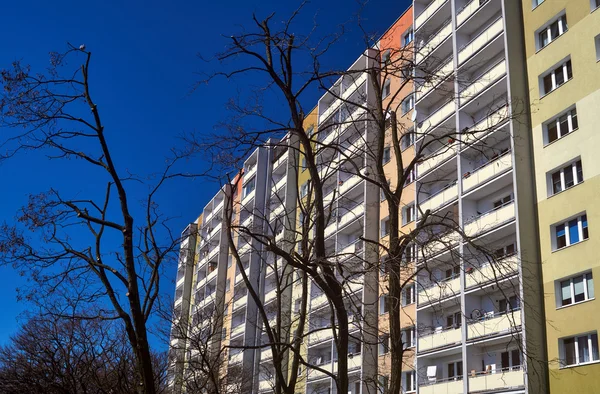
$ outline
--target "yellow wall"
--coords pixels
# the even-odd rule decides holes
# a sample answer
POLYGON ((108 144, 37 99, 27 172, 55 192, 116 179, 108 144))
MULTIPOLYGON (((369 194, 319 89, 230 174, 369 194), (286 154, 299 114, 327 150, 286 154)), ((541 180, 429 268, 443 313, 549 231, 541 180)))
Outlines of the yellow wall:
POLYGON ((600 373, 600 363, 561 369, 558 363, 560 338, 600 330, 600 305, 594 300, 561 308, 556 307, 555 281, 591 270, 597 284, 600 280, 600 262, 597 257, 600 241, 600 162, 597 151, 600 146, 600 134, 597 129, 600 122, 600 64, 596 60, 594 37, 600 34, 600 9, 590 13, 590 0, 547 0, 535 9, 531 10, 531 1, 525 0, 523 6, 533 139, 538 213, 544 290, 547 346, 550 374, 550 388, 553 393, 582 392, 597 392, 600 373), (551 244, 551 226, 582 212, 587 212, 590 238, 586 241, 553 252, 551 244), (584 182, 548 198, 547 174, 578 157, 582 160, 584 182), (568 135, 544 147, 542 124, 572 106, 576 105, 579 129, 568 135), (571 57, 573 76, 571 80, 547 95, 540 98, 538 77, 567 56, 571 57), (566 11, 568 31, 537 52, 535 44, 535 33, 543 25, 553 19, 563 10, 566 11))

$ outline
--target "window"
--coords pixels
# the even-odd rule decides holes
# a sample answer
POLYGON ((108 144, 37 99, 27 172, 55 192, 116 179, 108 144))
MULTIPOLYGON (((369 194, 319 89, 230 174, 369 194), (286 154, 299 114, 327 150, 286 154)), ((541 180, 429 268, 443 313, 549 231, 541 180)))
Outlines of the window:
POLYGON ((515 370, 519 369, 521 365, 521 357, 519 349, 512 349, 514 350, 503 352, 501 354, 501 365, 502 371, 506 371, 515 370))
POLYGON ((401 149, 404 150, 408 148, 414 144, 415 140, 415 134, 412 128, 404 134, 401 138, 401 149))
POLYGON ((310 180, 301 185, 300 194, 301 197, 304 197, 308 195, 310 184, 310 180))
POLYGON ((249 181, 244 184, 243 189, 243 198, 247 197, 250 193, 254 191, 256 182, 256 178, 254 177, 252 177, 249 181))
POLYGON ((409 244, 405 249, 404 254, 402 257, 404 262, 412 262, 416 260, 417 256, 417 252, 416 245, 414 244, 409 244))
POLYGON ((302 171, 303 173, 307 168, 307 163, 306 156, 302 155, 301 161, 301 165, 302 171))
POLYGON ((456 312, 452 314, 451 314, 446 317, 446 327, 449 328, 460 328, 462 323, 461 312, 456 312))
POLYGON ((567 25, 566 15, 562 15, 548 25, 542 28, 538 33, 538 50, 543 48, 560 36, 566 32, 568 28, 567 25))
POLYGON ((408 96, 404 98, 401 105, 402 115, 404 115, 410 111, 414 106, 414 98, 413 94, 409 94, 408 96))
POLYGON ((543 87, 542 85, 541 97, 553 91, 559 87, 572 78, 572 71, 571 60, 569 59, 555 68, 547 74, 542 77, 543 87))
POLYGON ((389 296, 387 295, 382 295, 381 297, 380 295, 379 304, 380 314, 382 315, 389 312, 390 307, 390 303, 389 296))
POLYGON ((386 218, 381 221, 381 237, 384 237, 388 235, 390 230, 390 227, 389 218, 386 218))
POLYGON ((444 280, 450 280, 459 277, 461 270, 460 265, 457 265, 452 268, 445 270, 445 275, 444 280))
POLYGON ((402 306, 406 306, 415 303, 415 285, 413 284, 409 284, 404 287, 402 291, 402 306))
POLYGON ((391 90, 391 83, 389 79, 387 80, 385 80, 385 81, 382 88, 382 99, 385 99, 390 94, 391 90))
MULTIPOLYGON (((595 44, 596 56, 597 61, 600 61, 600 35, 597 35, 594 40, 595 40, 595 44)), ((595 0, 599 3, 597 4, 600 4, 600 0, 595 0)))
POLYGON ((589 238, 588 228, 587 215, 582 215, 566 222, 556 225, 554 231, 555 233, 554 242, 555 240, 554 251, 574 244, 589 238))
POLYGON ((543 3, 546 0, 532 0, 532 7, 535 8, 543 3))
POLYGON ((578 184, 583 181, 583 176, 581 160, 572 163, 552 173, 550 177, 551 181, 551 196, 565 190, 578 184))
MULTIPOLYGON (((385 201, 386 199, 386 197, 383 189, 381 189, 380 192, 380 199, 381 201, 385 201)), ((391 182, 391 180, 389 179, 387 179, 388 188, 390 186, 391 182)))
POLYGON ((388 334, 385 334, 379 337, 379 354, 380 356, 388 353, 390 348, 390 338, 388 334))
POLYGON ((497 210, 509 204, 513 201, 512 195, 508 195, 493 202, 493 209, 496 210, 497 210))
POLYGON ((494 251, 494 257, 498 260, 499 260, 506 257, 511 256, 515 253, 515 245, 516 244, 512 243, 510 244, 505 246, 497 249, 494 251))
POLYGON ((498 300, 498 308, 500 313, 505 313, 513 311, 519 310, 520 306, 520 303, 518 298, 516 295, 512 295, 507 298, 505 298, 498 300))
POLYGON ((557 306, 566 306, 589 300, 594 298, 594 288, 592 272, 580 275, 559 282, 560 289, 557 293, 559 297, 557 304, 557 306))
POLYGON ((385 375, 381 375, 378 379, 379 383, 378 388, 378 392, 382 394, 386 394, 388 392, 389 380, 389 376, 385 375))
POLYGON ((406 176, 404 184, 404 186, 406 186, 414 182, 415 178, 415 174, 414 167, 410 172, 406 172, 406 168, 404 171, 406 173, 405 177, 406 176))
POLYGON ((404 349, 410 348, 416 346, 415 326, 409 328, 403 329, 401 331, 401 337, 404 347, 404 349))
POLYGON ((310 126, 306 132, 306 134, 307 134, 309 138, 313 136, 314 134, 314 126, 310 126))
POLYGON ((414 38, 414 33, 411 27, 403 36, 402 41, 403 46, 405 46, 412 42, 414 38))
POLYGON ((405 225, 415 220, 415 208, 414 204, 409 204, 402 208, 402 224, 405 225))
POLYGON ((389 146, 385 146, 383 152, 382 164, 384 165, 390 161, 391 159, 391 149, 389 146))
POLYGON ((230 281, 231 283, 230 279, 227 279, 225 289, 226 287, 226 292, 230 292, 230 286, 231 288, 230 281))
POLYGON ((598 343, 598 337, 596 332, 588 334, 574 337, 566 338, 560 340, 561 359, 561 363, 563 367, 583 364, 599 360, 598 343))
POLYGON ((381 58, 381 66, 382 68, 389 64, 390 64, 391 58, 391 52, 388 48, 383 54, 381 58))
POLYGON ((402 385, 403 391, 401 392, 407 393, 416 391, 416 375, 415 371, 407 371, 402 373, 402 385))
POLYGON ((578 122, 577 113, 575 107, 573 109, 557 117, 549 122, 545 126, 545 145, 563 137, 568 134, 578 129, 578 122))
POLYGON ((457 380, 461 380, 462 378, 462 361, 458 361, 456 362, 452 362, 447 364, 447 368, 448 376, 449 379, 457 380))
POLYGON ((591 0, 591 11, 593 11, 600 7, 600 0, 591 0))

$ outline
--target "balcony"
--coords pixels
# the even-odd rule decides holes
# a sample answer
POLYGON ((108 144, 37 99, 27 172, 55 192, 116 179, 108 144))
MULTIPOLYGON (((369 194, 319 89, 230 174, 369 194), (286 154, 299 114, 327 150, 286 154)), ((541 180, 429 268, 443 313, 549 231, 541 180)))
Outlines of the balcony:
POLYGON ((353 207, 348 209, 349 210, 340 217, 337 217, 337 221, 334 220, 325 230, 325 238, 331 235, 339 228, 341 228, 355 220, 360 217, 364 214, 365 207, 363 202, 360 202, 353 207))
POLYGON ((458 186, 456 182, 453 182, 435 193, 424 201, 419 203, 419 205, 422 211, 430 210, 434 211, 439 208, 447 205, 457 199, 458 195, 458 186))
POLYGON ((277 293, 277 289, 276 287, 265 293, 264 303, 266 304, 276 299, 277 293))
POLYGON ((236 326, 231 328, 230 337, 231 338, 237 337, 238 336, 242 334, 245 330, 245 325, 243 321, 242 323, 236 326))
POLYGON ((426 287, 420 288, 418 292, 418 306, 422 306, 438 300, 450 297, 459 294, 461 290, 460 277, 458 276, 450 279, 437 282, 438 283, 433 283, 426 287))
POLYGON ((425 352, 430 350, 449 346, 454 344, 461 343, 461 328, 456 328, 452 327, 452 328, 441 330, 437 330, 433 333, 428 335, 419 336, 418 343, 418 352, 425 352))
POLYGON ((516 332, 521 325, 521 310, 513 310, 509 312, 501 314, 486 314, 483 319, 469 324, 467 326, 467 339, 476 339, 501 334, 516 332))
POLYGON ((258 165, 254 164, 246 168, 245 167, 244 175, 243 173, 244 180, 249 180, 255 173, 256 175, 257 166, 258 165))
MULTIPOLYGON (((324 111, 319 115, 319 126, 331 115, 337 110, 344 101, 347 101, 354 92, 363 85, 367 78, 367 73, 365 72, 356 77, 352 82, 342 93, 340 97, 341 99, 334 98, 334 102, 324 111)), ((348 74, 354 76, 357 74, 348 74)), ((326 138, 323 142, 324 142, 328 139, 326 138)))
POLYGON ((284 153, 274 162, 272 167, 274 171, 275 170, 285 162, 287 161, 288 157, 288 149, 284 147, 286 149, 284 153))
POLYGON ((281 217, 285 210, 285 206, 282 200, 280 203, 278 200, 276 208, 272 211, 271 212, 269 216, 269 220, 271 221, 278 217, 281 217))
POLYGON ((449 20, 443 27, 429 37, 427 43, 421 48, 417 51, 416 56, 416 63, 418 64, 425 58, 434 52, 437 47, 442 43, 451 35, 452 31, 452 25, 449 20))
POLYGON ((236 310, 246 305, 248 300, 248 295, 244 295, 246 296, 241 297, 233 302, 233 310, 236 310))
POLYGON ((339 252, 338 251, 338 255, 342 258, 353 256, 354 256, 361 253, 364 249, 364 241, 361 239, 357 239, 357 240, 349 244, 343 246, 339 252))
POLYGON ((229 359, 229 364, 237 364, 242 362, 243 358, 243 351, 239 351, 239 352, 232 354, 230 354, 229 359))
POLYGON ((465 279, 465 286, 468 288, 479 286, 513 275, 518 271, 518 258, 516 254, 505 258, 497 262, 490 263, 474 269, 468 270, 465 279))
POLYGON ((462 47, 459 51, 458 56, 458 63, 461 64, 477 52, 498 35, 503 32, 504 26, 504 22, 502 18, 500 18, 493 23, 485 30, 475 37, 468 43, 462 47))
POLYGON ((273 352, 270 346, 266 346, 266 347, 261 348, 260 353, 260 360, 261 362, 266 361, 272 359, 273 352))
POLYGON ((459 102, 461 106, 467 103, 481 92, 498 80, 506 74, 506 62, 504 58, 501 61, 494 65, 487 71, 480 76, 480 77, 461 92, 459 102))
MULTIPOLYGON (((271 193, 272 195, 276 194, 276 192, 282 189, 286 183, 287 178, 286 177, 285 175, 278 179, 273 179, 274 183, 274 185, 272 188, 271 193)), ((283 199, 283 196, 279 196, 282 197, 283 199)))
POLYGON ((512 155, 510 150, 502 155, 494 159, 463 175, 462 183, 463 189, 463 194, 479 186, 488 181, 497 177, 501 174, 508 171, 512 168, 512 155))
POLYGON ((478 10, 481 7, 486 4, 490 0, 472 0, 460 9, 457 13, 456 22, 458 27, 459 26, 478 10))
POLYGON ((472 392, 483 392, 501 389, 503 390, 513 388, 524 387, 524 371, 520 368, 516 367, 509 370, 496 373, 488 373, 482 372, 469 377, 469 390, 472 392))
MULTIPOLYGON (((259 391, 262 392, 266 392, 270 391, 272 392, 275 385, 274 381, 268 380, 270 379, 266 379, 264 380, 259 380, 259 391)), ((262 355, 261 358, 262 360, 262 355)))
POLYGON ((414 27, 415 31, 421 27, 432 15, 436 13, 436 11, 442 7, 448 0, 433 0, 425 9, 423 12, 416 16, 415 21, 415 25, 414 27))
POLYGON ((462 379, 456 378, 451 378, 449 379, 437 379, 436 383, 425 385, 422 383, 420 383, 419 388, 419 394, 463 394, 463 383, 462 379))
POLYGON ((433 241, 426 245, 424 251, 427 256, 430 257, 439 253, 447 249, 455 247, 461 239, 463 237, 457 232, 450 232, 440 237, 439 240, 433 241))
MULTIPOLYGON (((361 354, 350 354, 347 356, 348 360, 348 371, 350 372, 357 369, 360 369, 362 364, 362 359, 361 354)), ((312 369, 311 371, 309 368, 308 377, 308 381, 320 379, 324 378, 329 376, 323 372, 312 369)), ((337 365, 338 363, 336 359, 335 361, 326 363, 318 366, 324 370, 335 374, 337 371, 337 365)))
POLYGON ((338 196, 344 194, 356 185, 362 180, 360 176, 356 175, 352 175, 345 180, 341 180, 339 181, 338 192, 338 196))
POLYGON ((510 202, 483 214, 466 223, 464 227, 464 231, 467 236, 472 237, 488 231, 514 219, 515 217, 515 206, 514 201, 510 201, 510 202))
POLYGON ((222 209, 224 205, 224 201, 222 198, 219 203, 217 205, 209 214, 205 216, 204 222, 207 223, 214 217, 214 215, 219 213, 222 209))
POLYGON ((333 330, 328 326, 324 326, 327 328, 315 328, 313 333, 309 334, 308 342, 310 346, 311 345, 318 343, 327 341, 333 339, 333 330))
POLYGON ((457 146, 458 145, 454 144, 450 146, 444 145, 434 152, 429 155, 423 162, 417 164, 417 172, 418 176, 422 176, 444 162, 449 159, 455 156, 457 152, 457 146))
POLYGON ((464 144, 469 146, 481 140, 484 136, 492 131, 509 118, 509 110, 507 106, 504 106, 485 117, 473 126, 466 129, 463 139, 462 139, 464 144))
POLYGON ((449 59, 438 68, 433 71, 431 77, 431 81, 423 84, 416 92, 416 101, 418 102, 449 76, 453 74, 454 70, 453 60, 451 56, 449 59))
POLYGON ((424 120, 418 128, 417 133, 419 137, 429 132, 436 126, 454 113, 455 109, 455 104, 454 100, 450 100, 442 106, 431 115, 424 120))

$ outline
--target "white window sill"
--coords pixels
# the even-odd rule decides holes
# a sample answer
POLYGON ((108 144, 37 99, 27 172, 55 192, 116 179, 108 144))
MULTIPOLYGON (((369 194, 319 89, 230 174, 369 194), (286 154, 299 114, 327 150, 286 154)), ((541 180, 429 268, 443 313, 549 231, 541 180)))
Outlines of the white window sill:
POLYGON ((589 238, 582 240, 577 242, 563 247, 558 249, 553 250, 552 253, 553 253, 557 252, 562 251, 573 246, 579 245, 580 244, 589 240, 589 238))
POLYGON ((559 367, 560 370, 564 369, 568 369, 577 367, 595 364, 599 364, 600 362, 600 360, 596 360, 588 362, 564 366, 559 367))
POLYGON ((559 310, 582 304, 590 301, 594 301, 595 299, 595 297, 589 299, 573 303, 568 305, 560 306, 557 307, 556 310, 559 310))

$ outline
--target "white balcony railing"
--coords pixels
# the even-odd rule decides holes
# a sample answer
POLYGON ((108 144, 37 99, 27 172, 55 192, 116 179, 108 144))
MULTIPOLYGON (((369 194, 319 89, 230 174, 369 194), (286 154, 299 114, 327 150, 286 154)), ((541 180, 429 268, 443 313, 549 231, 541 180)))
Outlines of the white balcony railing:
POLYGON ((418 292, 418 305, 420 306, 442 299, 459 294, 461 289, 460 282, 460 277, 456 276, 449 279, 440 281, 429 285, 424 285, 418 292))
POLYGON ((232 327, 230 334, 230 337, 236 337, 241 334, 245 331, 245 325, 243 321, 242 323, 236 326, 232 327))
POLYGON ((416 54, 416 64, 420 63, 423 59, 430 55, 435 49, 451 35, 452 31, 452 25, 449 20, 446 25, 445 25, 437 32, 419 49, 416 54))
POLYGON ((442 189, 438 191, 424 201, 419 203, 420 208, 424 212, 429 209, 429 210, 433 211, 439 208, 448 204, 457 199, 458 195, 458 187, 457 183, 453 183, 446 186, 442 189))
POLYGON ((486 182, 511 169, 512 167, 512 155, 510 150, 502 155, 486 163, 471 171, 464 174, 462 180, 463 192, 467 192, 476 187, 486 182))
POLYGON ((278 168, 281 165, 289 158, 288 150, 286 147, 286 151, 274 162, 272 167, 273 169, 274 170, 278 168))
POLYGON ((339 213, 335 219, 339 220, 334 220, 325 230, 325 237, 327 237, 334 233, 337 229, 343 227, 353 221, 360 217, 364 214, 365 207, 362 201, 355 206, 342 214, 340 218, 339 213))
POLYGON ((515 206, 513 201, 512 201, 483 214, 468 222, 464 227, 464 231, 467 236, 472 237, 488 231, 505 223, 514 219, 515 217, 515 206))
POLYGON ((514 254, 495 262, 489 263, 477 268, 468 268, 465 277, 465 285, 467 289, 475 286, 478 286, 505 278, 512 275, 518 271, 518 256, 514 254))
POLYGON ((492 131, 497 127, 509 119, 508 107, 504 106, 482 119, 478 123, 464 131, 462 140, 465 145, 470 145, 483 138, 488 133, 492 131))
POLYGON ((455 156, 457 152, 457 146, 455 143, 449 146, 445 145, 429 155, 423 162, 417 164, 417 172, 419 176, 422 176, 450 158, 455 156))
POLYGON ((469 390, 472 392, 483 392, 501 389, 506 389, 522 387, 524 386, 524 371, 519 367, 515 367, 502 371, 491 373, 482 372, 469 375, 469 390))
POLYGON ((453 60, 451 57, 447 62, 443 63, 442 66, 432 72, 431 79, 418 88, 416 92, 416 101, 418 101, 425 96, 431 91, 441 82, 451 75, 452 75, 454 71, 453 60))
POLYGON ((457 343, 461 343, 461 328, 452 327, 448 329, 441 329, 434 332, 428 335, 423 335, 419 336, 418 343, 418 351, 421 352, 428 351, 434 349, 448 346, 457 343))
POLYGON ((463 387, 463 383, 462 379, 458 377, 446 379, 436 379, 432 382, 422 383, 419 384, 419 394, 461 394, 464 392, 463 387))
POLYGON ((248 300, 248 296, 246 295, 242 297, 241 297, 233 302, 233 309, 236 310, 246 305, 248 300))
POLYGON ((462 236, 457 232, 451 232, 442 236, 437 240, 431 242, 424 246, 423 253, 429 257, 437 254, 445 250, 455 247, 462 238, 462 236))
POLYGON ((419 29, 423 24, 426 21, 445 3, 449 0, 433 0, 425 9, 423 12, 418 15, 415 19, 415 30, 419 29))
POLYGON ((480 34, 472 39, 472 40, 459 50, 458 57, 458 63, 461 64, 482 48, 489 42, 499 34, 503 31, 504 26, 504 22, 502 18, 500 18, 492 24, 485 30, 480 34))
POLYGON ((484 73, 475 81, 463 90, 460 94, 460 105, 464 105, 496 81, 506 74, 506 63, 504 59, 499 62, 484 73))
MULTIPOLYGON (((322 113, 319 116, 319 126, 331 115, 338 109, 343 102, 347 102, 350 97, 357 89, 363 85, 367 78, 367 72, 361 73, 341 95, 340 98, 342 99, 335 99, 333 103, 322 113)), ((355 76, 354 74, 350 74, 348 75, 355 76)))
POLYGON ((436 126, 451 115, 455 110, 455 104, 454 100, 450 100, 445 104, 424 120, 420 125, 417 132, 419 136, 421 136, 432 130, 436 126))
POLYGON ((470 2, 458 10, 456 19, 457 23, 457 27, 461 25, 465 21, 481 7, 490 0, 471 0, 470 2))
POLYGON ((485 314, 483 319, 467 324, 467 335, 468 339, 472 339, 506 333, 515 332, 521 325, 521 310, 512 310, 512 311, 500 314, 485 314))

